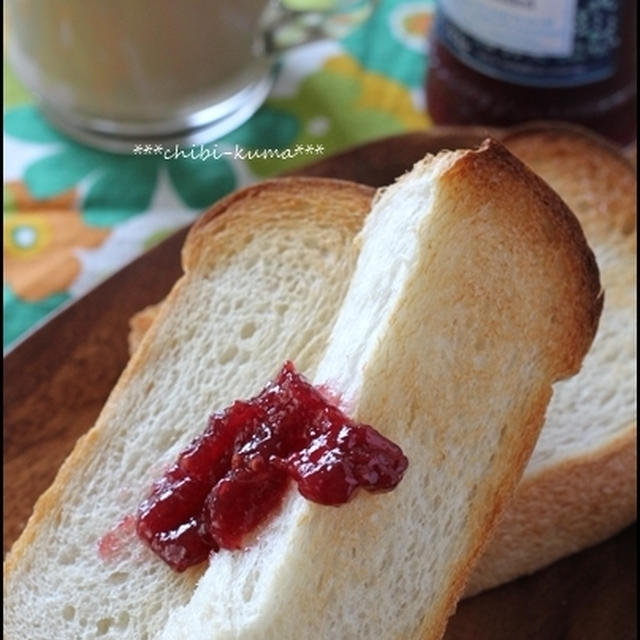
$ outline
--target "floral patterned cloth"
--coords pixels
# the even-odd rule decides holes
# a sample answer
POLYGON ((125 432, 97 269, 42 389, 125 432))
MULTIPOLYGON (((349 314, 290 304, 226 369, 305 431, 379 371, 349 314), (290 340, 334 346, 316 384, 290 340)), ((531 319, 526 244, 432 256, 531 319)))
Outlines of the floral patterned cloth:
POLYGON ((49 126, 9 68, 5 67, 4 98, 4 271, 3 292, 5 349, 65 302, 78 297, 175 230, 191 222, 210 204, 235 188, 292 169, 367 140, 428 126, 423 88, 426 65, 426 31, 432 15, 432 1, 380 0, 373 17, 340 42, 321 41, 286 53, 280 65, 277 80, 268 100, 246 124, 216 142, 219 149, 290 149, 300 151, 290 158, 233 157, 168 159, 143 147, 128 156, 106 153, 77 144, 49 126))

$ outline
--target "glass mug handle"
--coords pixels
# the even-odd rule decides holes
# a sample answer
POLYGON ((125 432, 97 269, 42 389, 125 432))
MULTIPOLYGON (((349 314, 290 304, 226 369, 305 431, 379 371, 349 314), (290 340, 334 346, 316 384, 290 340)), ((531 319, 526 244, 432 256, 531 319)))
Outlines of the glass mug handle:
POLYGON ((372 13, 377 0, 270 0, 262 15, 259 31, 255 44, 257 54, 270 57, 283 52, 292 47, 326 38, 336 39, 344 37, 354 28, 366 20, 372 13))

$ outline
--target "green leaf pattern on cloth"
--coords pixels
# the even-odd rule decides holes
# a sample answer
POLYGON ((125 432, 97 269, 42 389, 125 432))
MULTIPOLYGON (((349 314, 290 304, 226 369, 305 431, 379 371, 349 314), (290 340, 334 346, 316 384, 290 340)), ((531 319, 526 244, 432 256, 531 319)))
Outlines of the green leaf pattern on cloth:
POLYGON ((107 153, 78 144, 56 132, 32 105, 13 109, 5 115, 5 134, 26 142, 41 143, 54 143, 49 152, 26 168, 23 179, 32 196, 37 199, 55 196, 89 179, 90 185, 81 204, 84 217, 91 224, 111 227, 136 214, 149 208, 156 186, 158 174, 166 166, 173 186, 185 206, 201 210, 235 187, 236 183, 233 171, 225 160, 206 163, 182 157, 167 163, 161 156, 138 156, 107 153))
MULTIPOLYGON (((383 75, 365 70, 352 57, 342 54, 329 57, 320 69, 303 80, 296 94, 286 98, 272 98, 266 103, 273 119, 279 118, 283 124, 294 115, 298 123, 298 127, 274 126, 274 130, 282 131, 279 147, 293 147, 322 146, 327 155, 377 137, 383 137, 411 129, 425 128, 428 123, 427 117, 415 107, 405 87, 383 75)), ((258 175, 264 177, 301 166, 314 160, 313 156, 299 155, 290 160, 258 159, 249 161, 252 170, 258 175)))
POLYGON ((4 181, 4 348, 62 304, 79 296, 172 231, 193 221, 208 206, 234 189, 260 179, 288 171, 358 143, 396 133, 429 126, 421 90, 426 61, 423 43, 431 12, 431 1, 409 3, 396 0, 380 0, 372 18, 340 43, 324 41, 292 50, 281 59, 278 78, 269 99, 246 124, 206 147, 227 152, 222 157, 205 159, 188 157, 165 159, 162 154, 121 155, 104 152, 76 143, 49 125, 10 69, 5 67, 4 96, 4 135, 6 162, 4 181), (262 151, 288 149, 295 158, 260 157, 262 151))
POLYGON ((420 2, 381 2, 378 9, 367 23, 352 32, 343 42, 346 51, 355 57, 365 69, 377 72, 409 87, 421 90, 424 84, 427 65, 427 40, 425 36, 430 26, 433 9, 432 1, 420 2), (378 42, 394 42, 400 45, 390 56, 388 47, 372 46, 378 42))

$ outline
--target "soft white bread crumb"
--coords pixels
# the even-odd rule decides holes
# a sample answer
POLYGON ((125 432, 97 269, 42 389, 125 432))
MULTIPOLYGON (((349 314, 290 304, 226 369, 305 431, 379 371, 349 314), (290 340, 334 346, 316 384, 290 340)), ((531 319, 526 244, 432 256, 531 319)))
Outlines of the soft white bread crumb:
POLYGON ((204 566, 176 574, 131 535, 120 550, 105 562, 98 554, 98 540, 135 509, 165 466, 205 427, 208 415, 229 405, 235 399, 256 393, 288 357, 294 360, 302 372, 313 374, 314 354, 324 350, 335 312, 345 292, 356 255, 351 242, 369 208, 373 190, 358 185, 323 179, 294 179, 263 183, 229 196, 202 217, 185 242, 183 258, 187 273, 175 287, 111 395, 94 428, 79 442, 51 488, 39 501, 27 527, 5 562, 4 594, 4 639, 55 640, 89 638, 149 640, 162 628, 172 607, 187 603, 204 566))
POLYGON ((161 638, 175 640, 186 635, 194 640, 332 638, 439 638, 473 563, 513 488, 535 443, 554 380, 574 373, 592 338, 601 304, 595 264, 577 225, 559 199, 494 142, 475 152, 446 153, 426 160, 378 198, 359 239, 361 249, 356 270, 314 379, 338 391, 346 408, 400 444, 411 461, 405 477, 393 493, 375 496, 362 494, 347 506, 329 510, 292 495, 280 514, 249 549, 216 559, 201 579, 189 604, 173 612, 161 638))
POLYGON ((336 221, 369 204, 370 192, 351 185, 287 181, 258 186, 224 200, 221 217, 205 216, 189 236, 183 255, 186 275, 175 287, 117 385, 94 428, 78 445, 41 501, 5 564, 5 638, 267 638, 436 638, 441 635, 471 567, 515 485, 533 447, 554 380, 575 373, 594 333, 600 309, 597 269, 576 222, 561 201, 501 147, 492 142, 476 152, 445 154, 426 160, 381 196, 361 239, 362 258, 329 341, 330 326, 315 344, 318 309, 328 308, 327 325, 332 325, 336 307, 307 293, 322 278, 333 301, 351 269, 349 241, 362 219, 358 213, 336 229, 336 221), (308 503, 292 492, 282 510, 246 552, 217 554, 210 566, 175 574, 134 539, 108 563, 101 560, 94 548, 100 537, 136 506, 152 479, 203 426, 209 412, 253 394, 287 357, 317 381, 340 383, 344 363, 341 344, 347 345, 357 363, 355 384, 339 390, 358 418, 371 423, 402 445, 413 464, 396 491, 382 495, 361 494, 348 506, 333 510, 308 503), (403 249, 404 275, 387 278, 384 263, 366 256, 385 255, 387 243, 403 249), (370 297, 382 296, 378 318, 353 333, 360 310, 352 301, 370 297), (388 234, 404 220, 409 244, 394 245, 388 234), (316 237, 322 233, 335 234, 336 259, 316 237), (424 199, 425 206, 413 205, 415 193, 424 199), (317 353, 325 356, 317 371, 317 353), (300 230, 309 219, 309 234, 300 230))
MULTIPOLYGON (((506 139, 507 146, 548 182, 576 214, 597 257, 605 291, 605 304, 597 335, 579 374, 571 379, 556 384, 543 430, 518 488, 489 546, 470 579, 467 594, 475 593, 540 568, 563 556, 598 543, 636 519, 636 183, 633 171, 615 151, 584 131, 545 125, 541 128, 529 125, 506 139)), ((132 349, 139 341, 155 312, 146 309, 132 319, 132 349)))

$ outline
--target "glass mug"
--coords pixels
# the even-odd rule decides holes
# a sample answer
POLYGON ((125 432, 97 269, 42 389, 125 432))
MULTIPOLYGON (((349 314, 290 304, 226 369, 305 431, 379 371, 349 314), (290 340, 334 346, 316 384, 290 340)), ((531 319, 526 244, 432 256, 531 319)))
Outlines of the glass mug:
POLYGON ((207 142, 230 132, 249 118, 265 99, 274 81, 273 64, 278 54, 293 46, 325 37, 338 37, 370 15, 371 0, 220 0, 31 0, 7 0, 8 54, 17 76, 36 97, 46 116, 59 128, 79 140, 110 151, 131 151, 133 144, 157 141, 194 143, 207 142))

